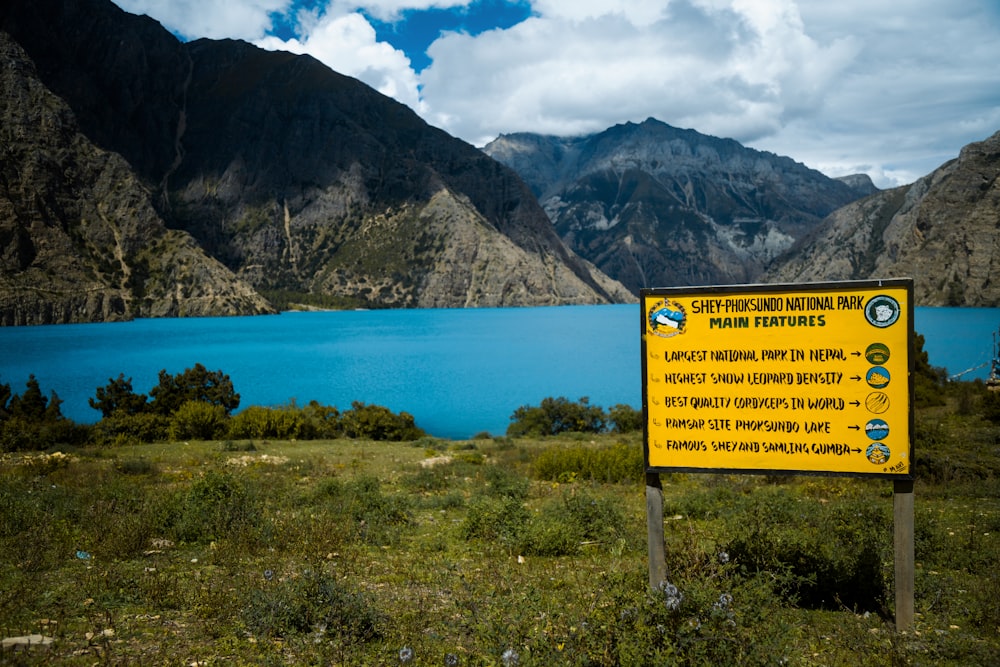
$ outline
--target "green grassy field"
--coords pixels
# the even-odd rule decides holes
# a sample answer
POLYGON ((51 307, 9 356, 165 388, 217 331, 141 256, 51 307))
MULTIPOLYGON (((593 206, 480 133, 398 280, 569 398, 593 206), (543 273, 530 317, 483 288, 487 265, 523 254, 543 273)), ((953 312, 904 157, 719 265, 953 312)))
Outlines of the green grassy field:
POLYGON ((5 664, 220 665, 996 665, 1000 655, 1000 427, 978 417, 974 396, 919 411, 916 429, 916 620, 911 630, 897 634, 893 618, 892 482, 856 478, 663 475, 668 587, 649 592, 641 437, 614 435, 448 441, 429 438, 407 444, 355 440, 182 442, 82 449, 56 454, 5 454, 0 467, 0 662, 5 664))

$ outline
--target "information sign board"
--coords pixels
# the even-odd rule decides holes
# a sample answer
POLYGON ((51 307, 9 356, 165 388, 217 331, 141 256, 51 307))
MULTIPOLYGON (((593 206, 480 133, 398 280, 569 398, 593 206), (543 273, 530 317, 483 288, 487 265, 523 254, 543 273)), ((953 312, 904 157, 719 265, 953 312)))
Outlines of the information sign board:
POLYGON ((794 473, 871 476, 912 479, 912 366, 913 318, 912 279, 789 285, 768 285, 646 289, 641 291, 644 436, 647 472, 701 471, 708 472, 794 473))

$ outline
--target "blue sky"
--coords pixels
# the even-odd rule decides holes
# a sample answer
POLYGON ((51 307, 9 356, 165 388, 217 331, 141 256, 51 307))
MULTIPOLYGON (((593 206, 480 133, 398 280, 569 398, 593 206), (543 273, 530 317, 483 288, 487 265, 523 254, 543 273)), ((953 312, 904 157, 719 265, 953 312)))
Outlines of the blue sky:
POLYGON ((307 53, 411 107, 428 122, 478 146, 503 133, 525 131, 564 135, 598 132, 616 124, 653 118, 783 155, 835 176, 864 171, 882 188, 914 181, 957 155, 962 146, 1000 131, 1000 3, 995 0, 523 0, 517 2, 444 0, 115 0, 124 10, 152 16, 181 38, 241 38, 265 48, 307 53))

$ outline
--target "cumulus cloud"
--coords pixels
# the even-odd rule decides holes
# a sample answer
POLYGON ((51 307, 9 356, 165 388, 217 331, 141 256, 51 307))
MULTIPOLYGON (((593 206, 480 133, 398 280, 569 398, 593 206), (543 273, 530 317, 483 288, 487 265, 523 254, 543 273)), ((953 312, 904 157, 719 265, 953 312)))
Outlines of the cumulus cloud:
POLYGON ((820 105, 831 80, 848 64, 856 49, 849 40, 833 40, 823 45, 807 35, 793 3, 783 0, 771 2, 773 11, 760 11, 761 3, 632 2, 625 0, 611 3, 546 1, 535 4, 538 16, 506 30, 471 37, 461 34, 446 34, 428 49, 434 63, 421 75, 430 116, 455 134, 476 142, 500 132, 527 130, 562 134, 603 129, 624 120, 641 120, 648 116, 745 141, 775 133, 788 118, 810 113, 820 105))
POLYGON ((131 13, 150 15, 169 29, 187 38, 197 38, 206 37, 216 39, 224 38, 255 39, 263 36, 272 25, 274 14, 286 13, 292 4, 291 0, 114 0, 118 6, 131 13))
POLYGON ((270 50, 282 50, 300 54, 309 54, 340 73, 358 78, 385 95, 392 97, 417 111, 421 110, 417 76, 414 72, 406 55, 385 42, 377 41, 374 29, 361 14, 350 12, 338 15, 329 11, 322 16, 300 17, 300 21, 304 28, 304 37, 285 40, 272 36, 256 40, 257 45, 270 50))
POLYGON ((379 40, 365 15, 384 21, 405 20, 407 10, 454 8, 465 12, 472 3, 454 0, 306 0, 309 10, 300 10, 303 0, 116 0, 126 10, 149 14, 185 37, 238 37, 269 47, 310 54, 341 73, 352 75, 411 107, 431 123, 479 146, 501 133, 528 131, 564 135, 599 131, 618 123, 651 117, 788 156, 835 176, 864 170, 882 187, 913 181, 953 157, 964 144, 990 136, 1000 126, 1000 5, 982 0, 608 0, 531 0, 531 17, 512 27, 473 34, 446 32, 427 49, 433 62, 418 75, 404 53, 379 40), (274 38, 276 22, 294 28, 294 38, 274 38))

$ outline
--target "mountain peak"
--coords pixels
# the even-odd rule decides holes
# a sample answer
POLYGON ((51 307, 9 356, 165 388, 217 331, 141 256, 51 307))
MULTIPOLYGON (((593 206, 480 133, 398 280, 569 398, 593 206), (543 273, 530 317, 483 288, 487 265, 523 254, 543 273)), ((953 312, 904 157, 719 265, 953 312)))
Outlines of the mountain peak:
POLYGON ((755 281, 769 261, 811 230, 826 214, 861 196, 850 187, 788 158, 747 148, 734 141, 674 127, 650 117, 641 123, 627 122, 587 136, 563 138, 522 133, 514 137, 501 137, 483 148, 485 152, 516 170, 539 198, 562 239, 576 252, 637 293, 641 287, 748 282, 755 281))

